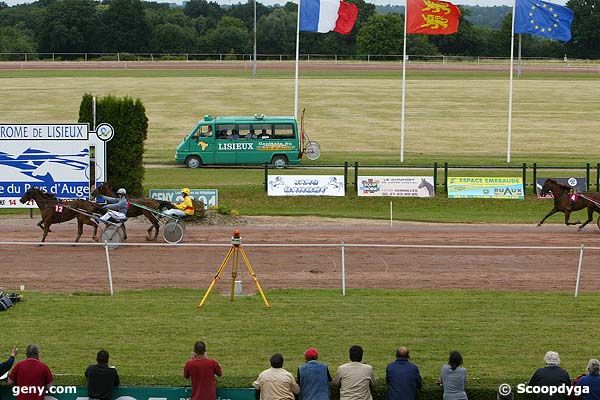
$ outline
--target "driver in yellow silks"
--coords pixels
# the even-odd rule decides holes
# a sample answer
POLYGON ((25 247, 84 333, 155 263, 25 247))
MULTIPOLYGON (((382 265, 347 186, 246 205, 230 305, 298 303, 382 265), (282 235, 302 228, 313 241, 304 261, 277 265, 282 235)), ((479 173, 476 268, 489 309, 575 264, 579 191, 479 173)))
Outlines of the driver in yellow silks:
POLYGON ((190 188, 183 188, 181 192, 184 199, 179 203, 173 204, 175 208, 167 210, 162 213, 171 216, 182 217, 194 215, 195 212, 191 197, 190 196, 190 188))

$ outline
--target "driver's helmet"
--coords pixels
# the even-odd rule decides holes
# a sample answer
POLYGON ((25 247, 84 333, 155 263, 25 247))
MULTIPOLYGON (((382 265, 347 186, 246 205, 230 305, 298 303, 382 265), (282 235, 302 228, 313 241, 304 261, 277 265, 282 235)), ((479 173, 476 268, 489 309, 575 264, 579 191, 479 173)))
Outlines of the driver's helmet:
POLYGON ((119 190, 118 188, 117 194, 120 196, 125 196, 127 192, 126 191, 124 188, 120 188, 119 190))
POLYGON ((190 194, 190 189, 188 188, 184 188, 180 191, 183 193, 184 193, 189 196, 190 194))

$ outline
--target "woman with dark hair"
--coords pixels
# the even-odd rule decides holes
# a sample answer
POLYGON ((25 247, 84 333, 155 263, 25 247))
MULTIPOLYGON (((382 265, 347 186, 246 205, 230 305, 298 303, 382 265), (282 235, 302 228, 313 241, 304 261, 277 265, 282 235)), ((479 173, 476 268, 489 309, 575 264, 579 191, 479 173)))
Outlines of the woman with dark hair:
POLYGON ((466 369, 461 366, 463 362, 461 354, 457 351, 450 352, 448 363, 442 366, 441 370, 440 383, 443 387, 443 400, 468 400, 465 390, 466 378, 466 369))

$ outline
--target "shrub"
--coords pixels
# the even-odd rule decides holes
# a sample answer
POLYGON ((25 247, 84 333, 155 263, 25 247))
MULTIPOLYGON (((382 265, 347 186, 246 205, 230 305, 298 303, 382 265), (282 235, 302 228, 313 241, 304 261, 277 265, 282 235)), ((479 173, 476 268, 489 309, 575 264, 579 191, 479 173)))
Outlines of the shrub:
MULTIPOLYGON (((110 123, 115 130, 115 135, 107 144, 107 182, 114 187, 124 187, 131 195, 140 196, 143 192, 142 184, 144 177, 143 157, 144 147, 144 142, 147 138, 148 122, 145 112, 145 108, 140 99, 134 100, 128 97, 119 98, 110 95, 97 100, 97 123, 110 123)), ((93 122, 92 105, 93 99, 91 94, 85 94, 80 105, 79 122, 88 122, 91 127, 93 122)))

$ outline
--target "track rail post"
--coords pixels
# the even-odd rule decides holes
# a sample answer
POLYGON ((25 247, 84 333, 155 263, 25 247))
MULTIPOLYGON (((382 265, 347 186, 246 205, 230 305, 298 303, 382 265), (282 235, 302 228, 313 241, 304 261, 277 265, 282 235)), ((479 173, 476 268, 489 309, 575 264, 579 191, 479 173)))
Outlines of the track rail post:
POLYGON ((576 281, 576 285, 574 297, 578 297, 579 290, 580 284, 580 278, 583 261, 584 249, 584 244, 581 244, 580 251, 580 252, 577 275, 576 281))
POLYGON ((109 281, 110 295, 112 296, 114 295, 113 284, 112 273, 109 252, 108 242, 106 241, 105 240, 104 245, 107 263, 108 275, 109 281))

